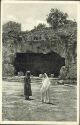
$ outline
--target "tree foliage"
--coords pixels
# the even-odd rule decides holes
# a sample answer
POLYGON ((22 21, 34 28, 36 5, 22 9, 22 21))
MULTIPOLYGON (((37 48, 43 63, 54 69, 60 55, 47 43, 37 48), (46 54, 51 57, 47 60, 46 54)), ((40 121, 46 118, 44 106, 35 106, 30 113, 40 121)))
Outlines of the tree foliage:
POLYGON ((67 21, 68 14, 67 13, 63 13, 63 12, 57 9, 51 9, 51 10, 46 19, 47 20, 47 24, 48 23, 52 26, 50 27, 56 28, 65 24, 67 21))
POLYGON ((46 27, 46 24, 42 23, 39 23, 38 25, 33 28, 36 29, 42 29, 46 27))

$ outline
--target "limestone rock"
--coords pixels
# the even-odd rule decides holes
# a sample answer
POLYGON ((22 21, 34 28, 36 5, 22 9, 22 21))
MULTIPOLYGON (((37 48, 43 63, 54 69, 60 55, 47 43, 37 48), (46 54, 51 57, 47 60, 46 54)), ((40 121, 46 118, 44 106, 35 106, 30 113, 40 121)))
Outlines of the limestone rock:
POLYGON ((65 79, 66 75, 66 70, 65 66, 62 66, 60 70, 60 73, 59 78, 61 79, 65 79))

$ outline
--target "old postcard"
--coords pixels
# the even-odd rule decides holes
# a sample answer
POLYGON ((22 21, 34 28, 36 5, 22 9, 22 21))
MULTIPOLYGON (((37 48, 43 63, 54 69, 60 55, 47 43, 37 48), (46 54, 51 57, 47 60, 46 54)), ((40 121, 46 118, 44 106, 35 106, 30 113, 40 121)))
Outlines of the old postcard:
POLYGON ((79 2, 63 1, 6 1, 2 1, 1 4, 1 63, 1 70, 2 68, 1 77, 1 118, 1 124, 35 124, 39 125, 43 124, 63 125, 79 125, 79 49, 80 45, 79 40, 80 35, 79 32, 79 8, 80 10, 79 2))

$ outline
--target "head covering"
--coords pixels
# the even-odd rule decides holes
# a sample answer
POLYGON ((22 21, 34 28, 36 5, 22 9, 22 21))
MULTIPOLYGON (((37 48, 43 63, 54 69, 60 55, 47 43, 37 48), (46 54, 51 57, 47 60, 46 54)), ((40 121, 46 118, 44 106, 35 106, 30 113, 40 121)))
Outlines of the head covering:
POLYGON ((26 76, 30 76, 30 71, 26 71, 26 76))
POLYGON ((46 73, 44 73, 45 77, 48 77, 46 73))

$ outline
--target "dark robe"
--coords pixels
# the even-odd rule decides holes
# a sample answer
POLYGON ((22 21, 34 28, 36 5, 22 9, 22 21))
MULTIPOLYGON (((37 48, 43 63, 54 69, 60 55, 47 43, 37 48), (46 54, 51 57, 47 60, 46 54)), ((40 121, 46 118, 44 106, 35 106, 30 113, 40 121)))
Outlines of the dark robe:
POLYGON ((32 96, 31 86, 30 81, 31 83, 31 79, 26 77, 24 79, 24 95, 27 96, 32 96))

